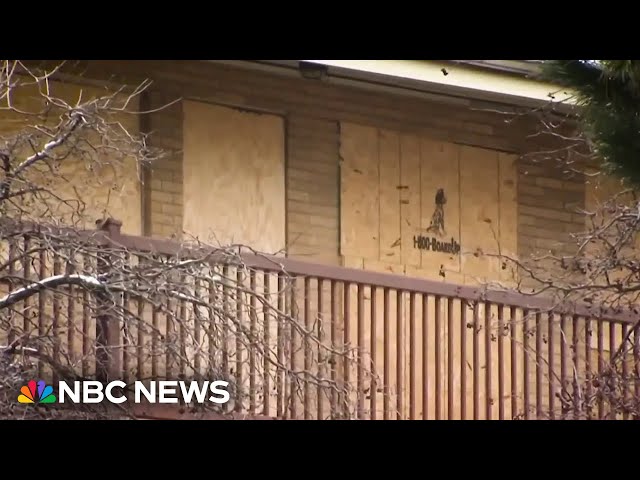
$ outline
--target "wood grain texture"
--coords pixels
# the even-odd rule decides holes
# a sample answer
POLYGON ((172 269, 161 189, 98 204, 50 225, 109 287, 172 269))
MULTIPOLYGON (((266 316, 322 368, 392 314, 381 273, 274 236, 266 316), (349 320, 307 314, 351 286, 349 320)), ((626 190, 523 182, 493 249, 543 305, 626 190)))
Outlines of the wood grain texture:
POLYGON ((485 149, 444 142, 423 136, 410 135, 400 131, 381 130, 368 126, 343 124, 341 128, 341 153, 343 162, 341 180, 342 237, 341 254, 350 257, 356 256, 380 265, 402 265, 405 270, 427 278, 463 283, 473 283, 488 278, 506 280, 511 272, 502 270, 500 261, 482 254, 496 255, 503 250, 511 256, 516 256, 518 248, 518 225, 517 168, 515 156, 485 149), (441 244, 455 242, 461 251, 434 250, 434 240, 441 244), (427 244, 425 248, 417 248, 416 241, 421 236, 427 244), (444 192, 445 202, 438 207, 438 191, 444 192), (432 223, 440 216, 444 224, 438 227, 432 223))
POLYGON ((482 281, 489 277, 494 279, 498 274, 499 270, 496 266, 496 261, 483 254, 497 254, 499 249, 499 191, 498 158, 497 152, 464 146, 460 148, 460 197, 461 201, 460 212, 461 241, 463 246, 462 265, 462 270, 467 274, 478 278, 482 281))
POLYGON ((401 183, 400 198, 400 215, 402 255, 402 264, 416 266, 421 265, 421 256, 420 251, 414 247, 414 238, 420 226, 421 202, 422 191, 420 181, 421 166, 420 161, 420 138, 415 136, 401 135, 400 156, 401 183))
POLYGON ((215 244, 244 244, 263 252, 277 252, 285 247, 284 127, 282 118, 271 115, 258 114, 195 102, 184 102, 184 212, 183 227, 186 233, 215 244))
POLYGON ((380 170, 379 181, 380 209, 380 258, 391 263, 401 263, 401 205, 400 200, 402 188, 400 174, 400 138, 396 132, 381 130, 379 134, 379 166, 380 170))
POLYGON ((375 128, 349 124, 342 124, 341 129, 341 147, 340 154, 342 159, 341 170, 341 254, 346 255, 354 255, 370 258, 379 258, 379 203, 378 134, 375 128))

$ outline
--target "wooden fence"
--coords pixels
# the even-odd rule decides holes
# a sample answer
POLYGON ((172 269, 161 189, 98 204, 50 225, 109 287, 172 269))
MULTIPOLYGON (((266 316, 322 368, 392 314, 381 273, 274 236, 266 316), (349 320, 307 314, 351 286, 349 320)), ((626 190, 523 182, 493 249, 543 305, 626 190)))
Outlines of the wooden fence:
POLYGON ((604 375, 612 354, 627 341, 633 348, 622 350, 622 400, 638 395, 639 340, 635 315, 596 310, 588 306, 558 305, 538 297, 305 262, 293 259, 244 254, 122 234, 118 222, 109 220, 94 232, 76 232, 21 225, 3 246, 5 294, 47 280, 49 288, 35 287, 34 293, 14 302, 0 329, 0 345, 31 347, 37 354, 39 374, 57 379, 64 375, 132 380, 193 378, 213 380, 226 378, 235 386, 228 412, 277 418, 435 419, 606 418, 611 408, 604 397, 590 394, 596 377, 604 375), (91 278, 98 282, 93 289, 86 282, 91 278), (51 277, 66 279, 56 286, 51 277))

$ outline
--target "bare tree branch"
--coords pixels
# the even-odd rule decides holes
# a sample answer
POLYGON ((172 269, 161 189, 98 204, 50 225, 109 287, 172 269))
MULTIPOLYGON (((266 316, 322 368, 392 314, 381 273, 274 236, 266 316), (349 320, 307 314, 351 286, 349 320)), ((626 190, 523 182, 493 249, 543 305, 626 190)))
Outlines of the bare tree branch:
MULTIPOLYGON (((219 409, 222 413, 257 411, 270 402, 288 415, 307 407, 308 393, 311 388, 332 407, 323 414, 330 419, 354 417, 354 386, 338 373, 361 354, 353 346, 328 337, 329 320, 319 312, 305 312, 297 303, 299 282, 270 256, 267 270, 252 268, 243 261, 244 251, 263 256, 244 245, 211 246, 195 241, 181 241, 179 251, 170 255, 128 243, 102 232, 89 233, 84 225, 109 216, 109 205, 125 183, 139 181, 125 168, 131 161, 139 172, 140 165, 152 166, 168 152, 153 147, 146 132, 136 133, 128 120, 166 108, 139 109, 137 99, 151 88, 151 82, 100 90, 72 86, 61 64, 43 71, 22 61, 8 60, 0 62, 0 104, 4 125, 0 138, 0 284, 4 290, 0 299, 0 418, 17 416, 20 411, 15 404, 16 392, 29 378, 66 379, 99 378, 104 361, 118 371, 114 374, 128 384, 151 379, 228 379, 232 401, 219 409)), ((50 416, 135 415, 130 408, 106 412, 103 407, 76 406, 69 410, 48 411, 50 416)), ((44 410, 33 411, 36 418, 44 410)))

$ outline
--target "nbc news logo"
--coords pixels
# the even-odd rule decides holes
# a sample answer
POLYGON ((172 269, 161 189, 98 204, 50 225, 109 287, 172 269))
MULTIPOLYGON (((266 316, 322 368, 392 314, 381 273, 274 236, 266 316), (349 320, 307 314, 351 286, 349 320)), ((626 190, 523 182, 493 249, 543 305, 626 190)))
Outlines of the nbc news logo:
MULTIPOLYGON (((102 402, 106 399, 110 403, 119 404, 127 401, 127 397, 123 394, 118 396, 114 395, 113 389, 117 387, 123 389, 128 386, 123 381, 112 381, 105 386, 99 381, 75 381, 72 386, 63 381, 59 381, 59 401, 54 394, 52 387, 42 380, 32 380, 22 387, 17 399, 20 404, 32 404, 73 403, 94 404, 102 402)), ((181 395, 183 402, 188 404, 193 402, 202 403, 208 401, 218 404, 223 404, 229 401, 231 395, 223 388, 228 386, 228 382, 224 381, 204 382, 200 383, 195 381, 188 382, 180 381, 150 381, 148 388, 142 382, 136 381, 134 385, 134 403, 142 403, 143 396, 149 403, 176 404, 180 401, 175 395, 181 395), (212 395, 208 396, 209 390, 212 395)))

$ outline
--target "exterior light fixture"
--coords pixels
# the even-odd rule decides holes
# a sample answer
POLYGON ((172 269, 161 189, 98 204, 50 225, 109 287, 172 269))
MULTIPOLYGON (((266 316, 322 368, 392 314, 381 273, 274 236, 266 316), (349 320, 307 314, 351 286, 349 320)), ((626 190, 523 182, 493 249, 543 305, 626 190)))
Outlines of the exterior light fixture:
POLYGON ((308 79, 317 80, 321 80, 327 75, 328 71, 328 66, 314 63, 310 62, 300 61, 298 65, 298 68, 302 77, 308 79))

